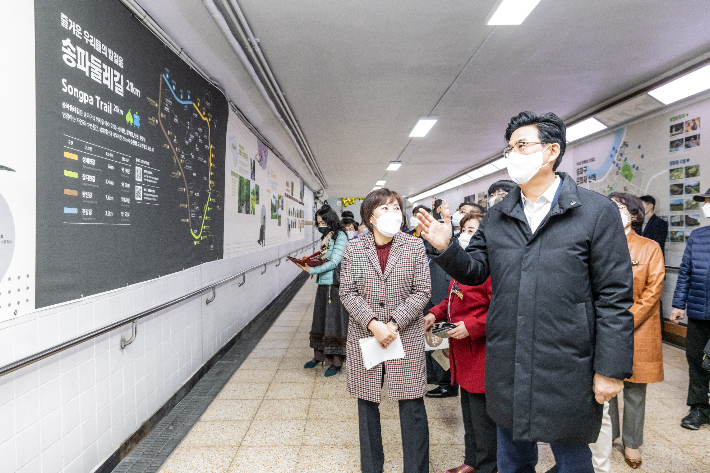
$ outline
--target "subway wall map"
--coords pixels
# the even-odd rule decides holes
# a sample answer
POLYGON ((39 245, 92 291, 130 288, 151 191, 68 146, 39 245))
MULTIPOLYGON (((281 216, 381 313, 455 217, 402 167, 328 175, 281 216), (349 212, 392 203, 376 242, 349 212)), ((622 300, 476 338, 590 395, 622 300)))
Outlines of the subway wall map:
MULTIPOLYGON (((239 171, 249 202, 242 195, 240 222, 225 231, 225 176, 237 175, 233 161, 234 148, 228 151, 229 104, 223 94, 154 37, 118 0, 94 0, 90 10, 79 0, 58 0, 51 2, 35 1, 36 128, 37 132, 36 202, 36 308, 89 296, 173 273, 195 265, 263 248, 267 242, 279 243, 303 237, 302 215, 303 183, 291 172, 273 162, 266 168, 267 148, 261 144, 249 157, 263 167, 258 170, 239 171), (224 241, 250 241, 224 255, 224 241), (229 155, 229 170, 224 160, 229 155)), ((237 139, 243 151, 245 141, 258 141, 249 130, 237 139)), ((230 177, 229 199, 239 193, 239 176, 234 186, 230 177)))

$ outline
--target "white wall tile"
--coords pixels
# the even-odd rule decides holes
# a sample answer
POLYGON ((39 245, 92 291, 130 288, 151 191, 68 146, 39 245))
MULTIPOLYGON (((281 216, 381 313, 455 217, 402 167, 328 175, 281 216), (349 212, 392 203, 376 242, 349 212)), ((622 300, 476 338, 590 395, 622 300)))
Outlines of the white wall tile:
POLYGON ((80 392, 78 368, 74 368, 63 373, 60 377, 61 400, 63 405, 65 404, 78 396, 80 392))
POLYGON ((3 468, 6 468, 8 472, 12 472, 16 471, 16 442, 15 438, 12 438, 3 443, 0 443, 0 460, 1 458, 3 468))
POLYGON ((79 379, 80 391, 83 392, 92 387, 96 386, 96 371, 95 362, 93 358, 79 365, 78 371, 79 379))
POLYGON ((97 387, 93 386, 84 392, 79 396, 80 402, 81 422, 85 421, 95 414, 97 409, 96 388, 97 387))
POLYGON ((21 468, 28 463, 39 456, 41 451, 40 446, 40 423, 38 422, 19 432, 16 436, 16 447, 17 451, 16 455, 17 467, 21 468))
POLYGON ((43 417, 48 415, 59 408, 61 404, 60 387, 60 377, 55 377, 55 378, 43 384, 40 388, 40 415, 43 417))
POLYGON ((44 449, 41 455, 41 461, 42 473, 59 473, 62 469, 63 465, 62 450, 62 445, 61 441, 56 441, 54 444, 44 449))
POLYGON ((66 436, 71 431, 79 426, 81 417, 80 404, 79 398, 77 397, 68 402, 61 407, 62 425, 62 437, 66 436))
MULTIPOLYGON (((58 409, 42 417, 40 424, 40 428, 41 448, 45 449, 59 441, 61 437, 61 413, 58 409)), ((60 448, 60 455, 61 453, 61 446, 60 448)))
POLYGON ((15 398, 19 397, 26 393, 39 387, 40 382, 39 373, 39 367, 36 363, 25 367, 15 372, 14 384, 15 388, 15 398))
POLYGON ((72 463, 77 458, 81 452, 81 429, 77 426, 76 428, 65 434, 63 434, 62 440, 63 462, 65 467, 72 463))
POLYGON ((36 320, 32 320, 13 327, 13 360, 18 360, 37 352, 38 348, 38 325, 36 320))
POLYGON ((15 435, 14 408, 14 400, 9 402, 0 407, 0 419, 5 420, 2 422, 0 422, 0 444, 4 443, 10 439, 15 435))
POLYGON ((13 372, 1 377, 0 378, 0 406, 2 406, 14 399, 14 379, 15 373, 13 372))
POLYGON ((98 409, 96 417, 97 435, 100 436, 109 431, 112 423, 111 420, 111 408, 110 404, 108 404, 98 409))
POLYGON ((55 355, 49 357, 42 360, 38 363, 40 378, 40 384, 43 384, 53 379, 58 378, 61 373, 60 357, 59 355, 55 355))
POLYGON ((94 303, 87 302, 82 304, 77 307, 77 330, 79 335, 92 331, 96 326, 94 320, 94 303))
POLYGON ((18 470, 18 473, 33 473, 38 472, 40 467, 41 469, 41 464, 40 457, 38 456, 22 467, 18 470))
POLYGON ((59 313, 60 329, 60 337, 62 341, 67 341, 78 336, 78 316, 77 307, 72 308, 59 313))
POLYGON ((37 388, 19 397, 16 397, 14 404, 15 409, 14 418, 16 431, 21 432, 30 426, 40 420, 40 392, 39 388, 37 388))

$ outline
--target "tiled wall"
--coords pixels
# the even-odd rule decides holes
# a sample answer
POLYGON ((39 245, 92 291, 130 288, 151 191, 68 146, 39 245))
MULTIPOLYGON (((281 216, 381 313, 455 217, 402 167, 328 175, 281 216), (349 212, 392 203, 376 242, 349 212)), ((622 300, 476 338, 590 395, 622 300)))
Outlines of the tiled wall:
MULTIPOLYGON (((140 320, 136 341, 124 350, 120 349, 120 337, 130 338, 131 329, 129 325, 0 378, 0 472, 88 473, 102 463, 146 420, 160 407, 208 360, 236 334, 298 275, 300 270, 284 259, 278 268, 272 263, 264 274, 258 269, 249 273, 243 286, 234 281, 219 287, 214 303, 204 304, 210 292, 140 320)), ((264 261, 281 256, 308 243, 312 239, 307 239, 236 258, 214 262, 134 286, 29 314, 0 324, 0 365, 6 364, 179 296, 264 261)))

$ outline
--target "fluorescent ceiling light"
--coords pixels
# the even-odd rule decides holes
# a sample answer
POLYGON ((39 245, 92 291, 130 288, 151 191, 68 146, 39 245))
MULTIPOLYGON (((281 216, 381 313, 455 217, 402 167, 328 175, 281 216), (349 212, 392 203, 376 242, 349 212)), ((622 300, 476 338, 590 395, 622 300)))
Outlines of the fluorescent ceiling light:
POLYGON ((467 174, 462 176, 461 176, 458 178, 461 182, 463 184, 469 182, 473 180, 474 179, 467 174))
POLYGON ((486 24, 490 26, 503 25, 520 25, 537 5, 541 0, 502 0, 493 14, 486 24))
POLYGON ((388 166, 386 170, 389 171, 395 171, 399 169, 402 163, 394 161, 391 161, 388 166))
POLYGON ((374 187, 373 187, 372 191, 381 189, 383 187, 376 186, 374 187))
POLYGON ((434 125, 437 121, 437 117, 421 117, 408 137, 424 137, 434 125))
POLYGON ((501 158, 491 163, 492 165, 497 167, 499 169, 503 169, 507 168, 506 158, 501 158))
POLYGON ((376 182, 376 186, 384 186, 386 182, 385 180, 379 180, 376 182))
POLYGON ((492 164, 488 164, 478 169, 478 171, 479 171, 485 175, 487 175, 498 171, 499 169, 498 167, 492 164))
POLYGON ((471 177, 472 181, 473 180, 483 177, 485 175, 479 170, 474 170, 468 173, 467 172, 467 176, 471 177))
POLYGON ((708 89, 710 88, 710 65, 692 72, 648 92, 648 94, 666 105, 670 104, 708 89))
POLYGON ((567 128, 566 133, 566 138, 568 142, 571 142, 582 138, 607 128, 603 123, 592 117, 567 128))

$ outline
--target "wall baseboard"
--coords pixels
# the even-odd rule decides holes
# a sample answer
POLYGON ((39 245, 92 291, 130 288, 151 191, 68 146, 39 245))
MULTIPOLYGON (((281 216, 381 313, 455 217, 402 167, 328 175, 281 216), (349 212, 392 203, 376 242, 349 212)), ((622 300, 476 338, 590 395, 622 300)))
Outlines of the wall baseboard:
POLYGON ((111 473, 119 464, 165 417, 174 407, 178 405, 207 373, 236 345, 250 329, 263 323, 270 327, 284 308, 293 298, 298 291, 308 280, 308 274, 302 273, 286 286, 282 292, 277 296, 241 330, 204 364, 198 369, 196 373, 171 396, 166 403, 162 406, 149 418, 112 454, 101 464, 94 469, 91 473, 111 473))

